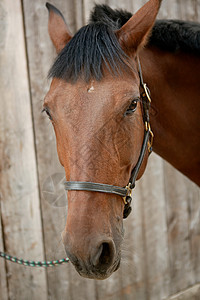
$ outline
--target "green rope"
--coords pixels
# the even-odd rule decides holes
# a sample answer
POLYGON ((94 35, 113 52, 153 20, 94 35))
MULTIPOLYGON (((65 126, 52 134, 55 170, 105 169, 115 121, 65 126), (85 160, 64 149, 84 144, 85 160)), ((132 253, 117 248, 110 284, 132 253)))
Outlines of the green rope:
POLYGON ((9 261, 20 264, 25 266, 36 267, 52 267, 58 265, 59 265, 70 262, 69 261, 69 258, 64 258, 59 260, 47 261, 31 261, 27 260, 19 259, 13 256, 7 254, 0 251, 0 257, 1 257, 9 261))

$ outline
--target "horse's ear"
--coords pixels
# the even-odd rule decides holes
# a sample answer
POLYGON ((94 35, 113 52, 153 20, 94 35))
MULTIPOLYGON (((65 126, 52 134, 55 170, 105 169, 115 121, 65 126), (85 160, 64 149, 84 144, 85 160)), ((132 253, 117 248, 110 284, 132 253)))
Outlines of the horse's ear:
POLYGON ((137 51, 137 49, 141 47, 139 46, 144 46, 147 42, 148 37, 151 30, 153 26, 162 0, 150 0, 125 23, 116 33, 118 39, 121 45, 125 52, 133 51, 133 50, 137 51))
POLYGON ((57 53, 59 53, 65 46, 70 40, 72 36, 71 35, 68 29, 64 18, 60 11, 55 7, 52 5, 48 3, 46 3, 46 7, 48 8, 49 14, 48 29, 50 37, 56 49, 57 53))

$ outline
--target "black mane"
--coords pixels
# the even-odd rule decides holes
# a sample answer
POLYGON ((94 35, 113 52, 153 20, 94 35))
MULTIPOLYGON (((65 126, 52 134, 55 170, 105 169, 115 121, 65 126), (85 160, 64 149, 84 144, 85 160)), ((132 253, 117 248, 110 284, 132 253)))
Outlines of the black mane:
MULTIPOLYGON (((131 68, 130 60, 120 46, 114 32, 126 23, 132 15, 131 13, 121 10, 114 10, 106 5, 96 5, 91 14, 89 24, 81 28, 59 54, 55 62, 49 72, 49 77, 54 77, 61 78, 67 81, 74 82, 81 77, 87 82, 92 78, 99 80, 103 77, 103 64, 114 74, 119 74, 122 69, 127 68, 131 68)), ((200 25, 196 23, 173 20, 160 20, 155 23, 148 45, 153 45, 165 51, 175 52, 180 51, 188 52, 200 55, 200 25)))
POLYGON ((192 22, 187 21, 175 20, 157 20, 153 28, 149 43, 151 45, 157 46, 159 48, 165 51, 174 52, 183 51, 181 52, 186 52, 198 55, 200 55, 200 24, 192 22))

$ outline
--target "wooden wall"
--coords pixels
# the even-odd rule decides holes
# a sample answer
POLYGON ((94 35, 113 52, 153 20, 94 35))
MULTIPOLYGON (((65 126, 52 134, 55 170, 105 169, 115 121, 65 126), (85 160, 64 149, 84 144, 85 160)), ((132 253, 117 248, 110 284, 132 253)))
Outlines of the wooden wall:
MULTIPOLYGON (((55 57, 55 52, 50 41, 47 30, 48 15, 44 0, 0 0, 0 249, 16 256, 36 260, 66 257, 61 242, 61 234, 65 223, 67 208, 53 205, 43 197, 43 184, 49 175, 63 171, 60 166, 57 157, 54 134, 50 123, 41 113, 43 98, 49 87, 49 82, 46 78, 48 70, 55 57)), ((149 300, 174 299, 189 300, 200 299, 200 189, 156 155, 152 153, 145 176, 138 182, 134 195, 134 209, 130 217, 124 222, 126 232, 123 249, 123 258, 121 268, 106 281, 98 281, 81 278, 70 264, 50 269, 37 269, 25 267, 0 260, 0 300, 24 300, 45 300, 99 300, 103 299, 116 300, 149 300)), ((124 8, 134 13, 146 0, 125 0, 121 2, 116 0, 52 0, 50 1, 62 11, 72 32, 81 27, 87 21, 90 10, 95 2, 108 4, 113 7, 124 8)), ((164 0, 158 17, 200 21, 200 0, 164 0)))

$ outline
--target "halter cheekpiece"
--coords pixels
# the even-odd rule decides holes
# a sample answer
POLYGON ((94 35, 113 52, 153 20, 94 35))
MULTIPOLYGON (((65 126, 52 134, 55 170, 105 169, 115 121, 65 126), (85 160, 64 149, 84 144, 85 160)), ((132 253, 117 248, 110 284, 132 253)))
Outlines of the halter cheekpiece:
POLYGON ((122 197, 125 205, 124 207, 123 218, 127 218, 131 211, 131 200, 132 202, 131 194, 132 190, 135 186, 135 182, 142 163, 147 149, 148 149, 149 155, 152 151, 153 137, 153 133, 151 130, 149 116, 149 112, 151 101, 150 92, 146 84, 143 80, 142 72, 140 62, 138 57, 138 71, 140 79, 140 95, 142 102, 143 113, 144 131, 144 135, 142 147, 140 153, 139 158, 136 165, 132 171, 131 174, 128 185, 124 187, 115 186, 101 183, 88 182, 74 181, 67 181, 64 183, 65 187, 65 190, 88 191, 107 193, 115 194, 122 197))

